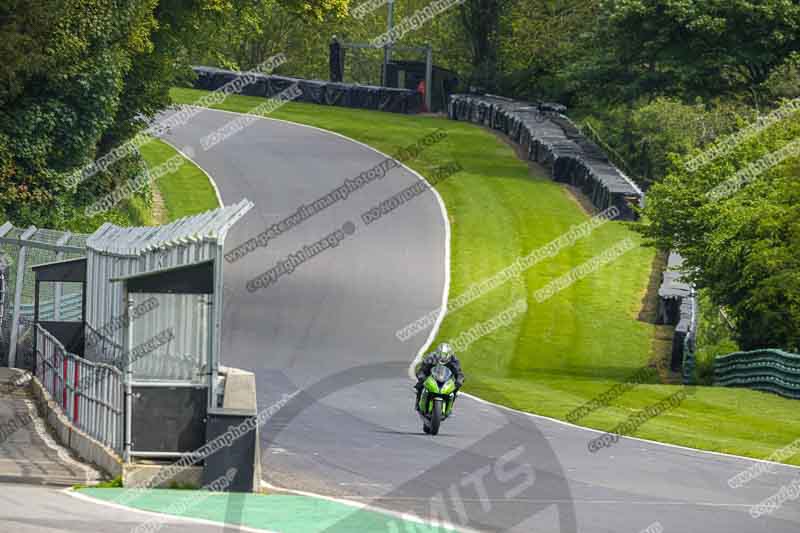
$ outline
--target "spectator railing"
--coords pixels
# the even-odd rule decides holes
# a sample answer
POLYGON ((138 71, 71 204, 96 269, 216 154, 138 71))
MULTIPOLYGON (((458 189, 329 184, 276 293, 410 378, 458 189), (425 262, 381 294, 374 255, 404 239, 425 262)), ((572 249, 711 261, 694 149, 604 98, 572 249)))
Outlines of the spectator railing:
POLYGON ((123 413, 124 397, 123 376, 120 370, 109 365, 91 362, 66 351, 62 343, 41 325, 37 324, 36 376, 72 424, 105 445, 121 453, 123 449, 123 438, 124 422, 123 413))

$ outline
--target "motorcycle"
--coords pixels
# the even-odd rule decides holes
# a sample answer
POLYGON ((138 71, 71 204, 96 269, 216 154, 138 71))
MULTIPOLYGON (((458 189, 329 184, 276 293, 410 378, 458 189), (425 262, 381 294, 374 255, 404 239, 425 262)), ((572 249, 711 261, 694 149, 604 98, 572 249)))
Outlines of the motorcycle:
POLYGON ((423 430, 426 434, 437 435, 442 421, 448 418, 451 414, 455 397, 456 382, 452 372, 446 365, 438 364, 431 369, 430 374, 424 382, 417 409, 423 422, 423 430))

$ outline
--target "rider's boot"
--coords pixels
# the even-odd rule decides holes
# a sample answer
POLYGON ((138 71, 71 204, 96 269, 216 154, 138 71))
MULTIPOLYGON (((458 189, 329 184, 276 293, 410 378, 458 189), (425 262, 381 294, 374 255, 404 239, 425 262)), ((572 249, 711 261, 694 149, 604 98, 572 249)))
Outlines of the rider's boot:
POLYGON ((415 399, 415 409, 417 412, 421 412, 419 407, 420 397, 421 399, 422 388, 421 384, 418 383, 415 387, 416 394, 415 399))

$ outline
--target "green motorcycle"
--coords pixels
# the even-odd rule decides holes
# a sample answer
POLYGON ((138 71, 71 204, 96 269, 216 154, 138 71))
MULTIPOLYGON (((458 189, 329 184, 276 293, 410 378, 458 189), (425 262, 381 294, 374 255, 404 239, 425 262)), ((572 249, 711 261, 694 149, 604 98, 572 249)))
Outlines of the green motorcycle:
POLYGON ((455 397, 456 382, 452 372, 446 365, 438 364, 431 369, 430 374, 424 382, 417 409, 423 421, 423 430, 426 434, 437 435, 441 422, 451 414, 455 397))

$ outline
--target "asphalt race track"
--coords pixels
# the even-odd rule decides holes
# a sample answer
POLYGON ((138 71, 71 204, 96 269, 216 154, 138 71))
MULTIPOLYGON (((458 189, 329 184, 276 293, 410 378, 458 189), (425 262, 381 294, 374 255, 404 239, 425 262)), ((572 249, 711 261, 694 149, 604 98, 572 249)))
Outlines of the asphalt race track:
MULTIPOLYGON (((482 531, 639 532, 658 522, 665 532, 797 532, 800 528, 799 502, 790 500, 768 515, 753 519, 748 510, 800 476, 800 470, 781 466, 740 488, 730 489, 726 480, 754 463, 747 460, 627 439, 591 454, 586 443, 600 434, 542 418, 516 413, 462 396, 438 437, 425 436, 412 407, 412 391, 406 368, 428 337, 427 332, 403 343, 393 335, 397 329, 441 304, 446 278, 447 227, 437 197, 428 191, 367 226, 360 215, 419 179, 407 169, 397 168, 235 262, 227 264, 222 363, 256 372, 260 409, 267 408, 286 393, 301 390, 262 430, 263 478, 272 484, 365 502, 482 531), (352 222, 355 232, 267 287, 250 293, 247 282, 275 265, 277 261, 345 226, 352 222)), ((383 161, 384 156, 353 141, 315 129, 274 120, 259 120, 205 152, 200 139, 238 117, 226 112, 205 111, 164 138, 188 153, 216 182, 226 205, 248 197, 256 206, 229 234, 225 250, 230 250, 344 182, 383 161)), ((467 380, 479 381, 466 366, 467 380)), ((387 522, 387 531, 397 531, 396 525, 387 522)), ((336 531, 349 531, 345 522, 336 531)))

